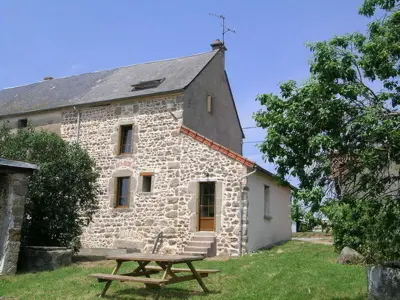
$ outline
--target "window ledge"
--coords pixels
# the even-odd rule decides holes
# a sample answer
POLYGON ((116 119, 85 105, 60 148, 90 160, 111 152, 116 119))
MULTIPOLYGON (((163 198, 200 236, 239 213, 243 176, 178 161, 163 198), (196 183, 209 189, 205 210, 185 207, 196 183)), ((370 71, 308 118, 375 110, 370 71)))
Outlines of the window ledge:
POLYGON ((155 194, 155 192, 138 192, 139 195, 150 196, 155 194))
POLYGON ((133 208, 123 207, 114 207, 113 211, 114 209, 114 211, 123 212, 132 212, 133 210, 133 208))
POLYGON ((269 215, 265 215, 267 216, 264 216, 264 220, 272 220, 273 218, 273 217, 269 215))

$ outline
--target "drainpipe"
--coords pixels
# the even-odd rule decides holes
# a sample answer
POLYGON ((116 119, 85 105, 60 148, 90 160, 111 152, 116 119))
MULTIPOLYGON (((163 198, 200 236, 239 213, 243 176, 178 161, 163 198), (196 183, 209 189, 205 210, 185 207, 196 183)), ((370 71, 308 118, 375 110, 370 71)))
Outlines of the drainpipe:
POLYGON ((80 133, 80 110, 77 110, 75 106, 73 107, 74 111, 77 111, 77 135, 76 142, 79 143, 80 133))
POLYGON ((244 199, 243 198, 242 183, 243 179, 253 174, 257 171, 256 167, 253 171, 243 176, 239 179, 240 187, 240 192, 239 211, 240 215, 239 222, 239 256, 242 256, 242 249, 243 231, 243 203, 244 199))

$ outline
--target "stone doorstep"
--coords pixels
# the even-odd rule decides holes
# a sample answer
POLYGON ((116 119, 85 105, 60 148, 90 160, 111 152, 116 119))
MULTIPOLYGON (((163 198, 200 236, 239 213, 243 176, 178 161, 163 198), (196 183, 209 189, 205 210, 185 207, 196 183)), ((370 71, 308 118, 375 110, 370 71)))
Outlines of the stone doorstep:
POLYGON ((194 240, 190 241, 187 244, 188 247, 201 247, 210 248, 213 242, 209 241, 192 241, 194 240))
POLYGON ((194 236, 191 241, 200 242, 211 242, 211 243, 215 242, 215 237, 203 236, 194 236))
POLYGON ((197 237, 215 237, 216 235, 217 234, 213 231, 198 231, 194 233, 194 236, 197 237))

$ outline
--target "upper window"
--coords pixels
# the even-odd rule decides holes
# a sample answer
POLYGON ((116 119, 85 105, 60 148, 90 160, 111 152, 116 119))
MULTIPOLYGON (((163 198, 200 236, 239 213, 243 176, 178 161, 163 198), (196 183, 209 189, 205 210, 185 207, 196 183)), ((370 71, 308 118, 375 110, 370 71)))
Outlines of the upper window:
POLYGON ((116 203, 115 207, 128 207, 129 205, 130 184, 130 177, 120 177, 118 178, 117 179, 117 184, 116 203))
POLYGON ((207 112, 211 114, 212 112, 213 103, 212 105, 213 99, 213 97, 209 95, 208 97, 207 95, 207 102, 206 104, 207 112))
POLYGON ((26 119, 19 119, 18 122, 18 128, 26 128, 28 125, 28 120, 26 119))
POLYGON ((264 187, 264 218, 269 219, 271 219, 270 210, 270 187, 266 185, 264 187))
POLYGON ((120 154, 128 153, 132 153, 132 125, 122 125, 120 129, 120 154))

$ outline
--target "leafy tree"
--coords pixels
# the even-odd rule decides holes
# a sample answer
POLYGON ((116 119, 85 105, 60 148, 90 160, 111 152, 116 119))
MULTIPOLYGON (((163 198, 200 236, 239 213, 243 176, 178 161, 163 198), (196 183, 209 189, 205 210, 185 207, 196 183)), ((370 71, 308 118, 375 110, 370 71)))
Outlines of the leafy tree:
POLYGON ((21 239, 22 245, 47 246, 63 246, 76 248, 78 237, 82 232, 82 228, 90 222, 98 207, 97 196, 99 190, 97 182, 98 174, 95 170, 95 163, 79 145, 72 143, 68 143, 55 134, 44 131, 36 131, 31 128, 13 133, 7 125, 0 126, 0 157, 16 160, 26 161, 38 164, 40 168, 30 178, 21 239))
POLYGON ((302 221, 303 223, 306 212, 304 208, 303 203, 299 202, 297 198, 294 198, 292 202, 291 209, 291 218, 296 224, 296 230, 297 232, 301 231, 301 230, 300 226, 302 221))
POLYGON ((322 221, 324 215, 322 212, 324 209, 324 207, 321 208, 321 211, 315 211, 310 208, 300 197, 294 197, 292 201, 291 210, 291 218, 296 224, 296 231, 299 232, 313 231, 316 226, 321 226, 323 231, 328 229, 326 224, 322 221))
POLYGON ((333 37, 329 40, 307 45, 313 54, 310 64, 310 77, 304 84, 288 81, 280 85, 280 94, 262 94, 257 98, 264 108, 254 114, 258 126, 266 129, 267 137, 260 147, 266 158, 278 166, 277 171, 282 180, 287 176, 298 176, 301 190, 296 195, 309 204, 314 212, 319 210, 323 202, 327 205, 326 212, 331 219, 336 248, 351 246, 364 253, 369 260, 400 259, 400 247, 391 247, 392 242, 400 240, 399 198, 400 178, 398 168, 400 161, 400 19, 400 0, 366 0, 358 13, 368 17, 375 17, 368 26, 366 34, 356 33, 333 37))

